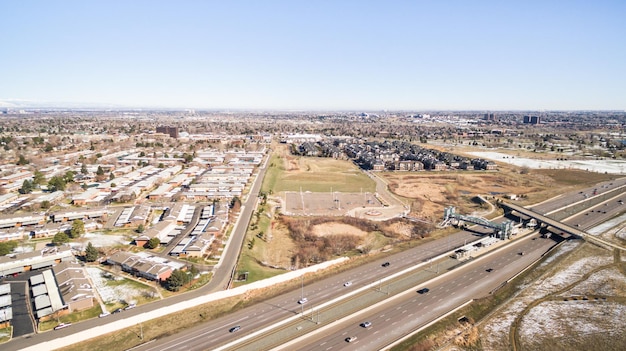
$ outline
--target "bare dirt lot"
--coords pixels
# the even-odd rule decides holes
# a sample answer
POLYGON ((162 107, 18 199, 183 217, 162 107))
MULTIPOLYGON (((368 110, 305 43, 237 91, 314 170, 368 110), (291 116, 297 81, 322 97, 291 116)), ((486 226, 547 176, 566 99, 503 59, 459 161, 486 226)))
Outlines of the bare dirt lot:
POLYGON ((368 233, 353 226, 341 223, 332 222, 319 225, 313 226, 312 231, 315 235, 319 236, 340 235, 352 235, 360 237, 365 237, 368 233))
POLYGON ((518 195, 540 191, 552 183, 550 179, 538 179, 533 176, 524 177, 506 172, 488 172, 478 173, 474 172, 430 173, 417 174, 403 173, 385 173, 384 177, 389 181, 389 189, 396 194, 412 202, 412 214, 417 217, 436 220, 442 216, 444 207, 452 205, 461 208, 463 212, 472 212, 478 209, 472 202, 472 198, 479 195, 487 198, 500 197, 512 194, 518 195))
POLYGON ((616 178, 610 175, 573 170, 528 170, 523 173, 518 169, 513 167, 500 167, 498 171, 482 172, 477 171, 429 172, 412 173, 388 172, 382 174, 389 184, 389 189, 395 194, 403 198, 411 204, 411 215, 433 221, 439 221, 443 213, 443 209, 448 206, 456 206, 463 213, 481 212, 487 209, 476 200, 476 195, 488 199, 495 197, 500 198, 511 195, 521 196, 521 204, 541 201, 566 191, 570 191, 589 184, 616 178))
POLYGON ((359 193, 329 192, 320 193, 310 192, 286 192, 284 198, 285 210, 285 214, 296 215, 334 216, 343 215, 353 209, 361 207, 378 207, 382 206, 379 200, 370 192, 359 193))

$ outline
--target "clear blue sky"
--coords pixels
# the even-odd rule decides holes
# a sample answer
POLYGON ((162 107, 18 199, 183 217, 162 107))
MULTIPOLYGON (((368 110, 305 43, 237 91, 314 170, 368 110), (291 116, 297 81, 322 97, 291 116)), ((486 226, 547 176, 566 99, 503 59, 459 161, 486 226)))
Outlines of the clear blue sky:
POLYGON ((413 110, 440 109, 502 110, 509 109, 626 109, 626 1, 340 1, 281 1, 261 0, 239 1, 56 1, 0 0, 0 100, 19 99, 50 102, 97 103, 138 107, 209 108, 413 110))

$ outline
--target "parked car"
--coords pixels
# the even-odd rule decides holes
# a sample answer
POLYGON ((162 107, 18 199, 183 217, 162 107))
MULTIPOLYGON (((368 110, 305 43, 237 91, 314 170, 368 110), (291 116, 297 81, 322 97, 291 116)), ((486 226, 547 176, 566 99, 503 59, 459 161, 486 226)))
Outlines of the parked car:
POLYGON ((58 325, 54 327, 54 330, 57 330, 65 328, 71 326, 71 323, 62 323, 58 324, 58 325))
POLYGON ((134 304, 130 304, 124 308, 124 310, 128 310, 132 309, 136 307, 136 304, 132 303, 134 304))
POLYGON ((382 264, 382 267, 386 267, 390 266, 390 263, 388 262, 386 262, 382 264))
POLYGON ((229 329, 230 334, 231 333, 239 331, 241 328, 242 327, 238 325, 236 326, 235 326, 229 329))
POLYGON ((110 313, 113 314, 119 313, 123 311, 121 308, 119 308, 110 313))
POLYGON ((359 325, 364 328, 367 328, 371 326, 372 325, 371 322, 367 321, 364 322, 359 325))
POLYGON ((104 312, 99 315, 99 318, 102 318, 110 315, 111 314, 107 311, 104 312))
POLYGON ((423 289, 419 289, 417 292, 420 294, 424 294, 429 292, 429 288, 421 288, 423 289))

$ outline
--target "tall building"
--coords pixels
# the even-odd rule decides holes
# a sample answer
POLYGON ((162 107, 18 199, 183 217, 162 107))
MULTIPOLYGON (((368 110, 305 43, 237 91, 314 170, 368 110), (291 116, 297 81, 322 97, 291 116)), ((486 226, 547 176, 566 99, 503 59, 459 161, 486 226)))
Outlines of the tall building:
POLYGON ((156 128, 156 132, 158 133, 167 134, 171 137, 174 138, 178 138, 179 134, 178 133, 178 128, 176 127, 164 126, 160 126, 156 128))
POLYGON ((541 123, 541 119, 540 116, 529 116, 525 115, 523 118, 523 123, 526 124, 539 124, 541 123))
POLYGON ((484 116, 484 120, 489 121, 497 121, 497 118, 495 114, 493 113, 485 113, 484 116))

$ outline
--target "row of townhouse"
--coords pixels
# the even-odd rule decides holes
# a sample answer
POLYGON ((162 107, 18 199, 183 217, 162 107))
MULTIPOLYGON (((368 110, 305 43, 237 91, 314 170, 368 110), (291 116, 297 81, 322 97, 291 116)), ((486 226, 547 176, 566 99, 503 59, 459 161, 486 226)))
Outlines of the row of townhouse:
POLYGON ((131 253, 122 251, 118 251, 109 256, 106 260, 107 264, 121 267, 122 270, 135 276, 142 277, 149 280, 158 281, 164 281, 169 277, 175 268, 170 265, 148 258, 131 253))
POLYGON ((223 202, 212 204, 201 209, 200 220, 190 233, 188 237, 182 239, 177 246, 172 249, 169 254, 173 256, 184 257, 204 257, 210 253, 211 245, 218 235, 222 234, 228 222, 228 205, 223 202))

